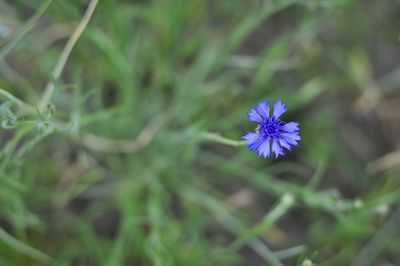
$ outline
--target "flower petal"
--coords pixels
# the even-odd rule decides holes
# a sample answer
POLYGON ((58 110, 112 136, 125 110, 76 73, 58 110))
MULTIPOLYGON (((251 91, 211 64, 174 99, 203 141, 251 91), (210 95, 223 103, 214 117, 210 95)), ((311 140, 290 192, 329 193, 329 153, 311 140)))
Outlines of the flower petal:
POLYGON ((298 132, 284 132, 280 134, 284 139, 289 138, 291 138, 295 140, 301 140, 301 138, 298 134, 298 132))
POLYGON ((260 146, 264 143, 264 140, 260 139, 262 140, 259 140, 255 142, 247 144, 247 145, 252 151, 256 151, 259 150, 260 146))
POLYGON ((299 130, 298 125, 299 127, 299 123, 295 122, 291 122, 284 124, 282 127, 283 130, 287 132, 294 132, 299 130))
POLYGON ((249 112, 248 113, 248 120, 254 122, 262 123, 263 121, 262 117, 260 115, 256 110, 257 109, 253 109, 249 112))
POLYGON ((243 140, 244 139, 248 141, 253 141, 258 139, 262 136, 260 134, 252 132, 247 132, 247 134, 243 136, 243 140))
POLYGON ((294 132, 290 133, 282 133, 280 134, 283 139, 288 143, 292 145, 298 145, 297 141, 301 139, 301 138, 298 134, 298 132, 294 132))
POLYGON ((291 146, 287 143, 288 142, 283 139, 279 139, 279 144, 283 147, 289 150, 290 151, 291 150, 291 146))
POLYGON ((242 138, 245 139, 247 142, 247 146, 252 150, 256 151, 263 142, 264 141, 261 135, 257 133, 249 132, 242 138))
POLYGON ((273 142, 272 140, 272 151, 275 155, 275 159, 276 158, 280 155, 284 155, 284 154, 283 150, 279 144, 275 139, 273 142))
POLYGON ((260 102, 255 108, 255 109, 260 116, 265 119, 268 119, 269 117, 269 109, 268 102, 266 101, 262 101, 264 102, 260 102))
POLYGON ((279 101, 275 104, 274 105, 273 116, 276 118, 278 118, 287 110, 286 105, 281 102, 283 101, 279 101))
POLYGON ((245 136, 241 137, 249 142, 253 142, 259 139, 260 137, 261 139, 261 135, 257 133, 251 132, 248 132, 245 136))
POLYGON ((258 149, 258 154, 259 156, 263 155, 264 159, 265 158, 270 156, 270 141, 269 139, 265 139, 261 146, 258 149))

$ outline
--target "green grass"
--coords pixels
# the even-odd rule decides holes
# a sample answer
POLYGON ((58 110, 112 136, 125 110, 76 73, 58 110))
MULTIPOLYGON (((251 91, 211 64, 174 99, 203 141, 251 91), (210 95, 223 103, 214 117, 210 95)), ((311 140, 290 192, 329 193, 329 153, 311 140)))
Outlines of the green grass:
POLYGON ((399 178, 398 132, 396 115, 400 81, 396 76, 398 72, 396 1, 385 2, 340 0, 218 1, 189 0, 119 1, 47 1, 0 1, 0 115, 1 119, 0 188, 0 265, 302 265, 308 259, 318 265, 399 265, 399 178), (285 120, 301 121, 301 145, 286 157, 276 160, 264 160, 246 148, 241 140, 242 135, 254 127, 245 117, 250 107, 263 99, 282 100, 289 104, 285 120))

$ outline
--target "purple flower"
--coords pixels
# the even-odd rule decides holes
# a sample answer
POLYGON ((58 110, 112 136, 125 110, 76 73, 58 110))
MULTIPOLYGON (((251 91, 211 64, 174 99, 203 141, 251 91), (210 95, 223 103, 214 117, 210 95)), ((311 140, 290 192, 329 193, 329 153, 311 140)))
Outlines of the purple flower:
POLYGON ((299 123, 295 122, 289 122, 287 123, 281 120, 281 115, 287 110, 286 105, 279 101, 276 104, 272 103, 273 108, 271 116, 268 101, 263 101, 253 108, 252 108, 248 114, 248 118, 250 121, 258 123, 255 132, 249 132, 242 138, 247 141, 247 145, 252 151, 257 151, 259 156, 268 157, 268 158, 274 154, 276 159, 280 155, 285 155, 285 149, 289 151, 291 150, 293 146, 297 146, 298 142, 301 138, 298 133, 299 129, 299 123))

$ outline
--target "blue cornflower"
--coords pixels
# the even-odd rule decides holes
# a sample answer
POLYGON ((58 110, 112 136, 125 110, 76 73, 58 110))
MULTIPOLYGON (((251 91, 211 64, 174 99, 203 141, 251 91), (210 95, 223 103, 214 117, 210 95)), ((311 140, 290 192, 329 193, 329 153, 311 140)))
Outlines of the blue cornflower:
POLYGON ((270 110, 268 101, 263 101, 253 108, 251 110, 248 114, 248 118, 250 121, 258 123, 255 132, 249 132, 242 138, 247 141, 247 145, 252 151, 257 151, 259 156, 268 157, 274 153, 276 158, 280 155, 285 155, 284 148, 290 151, 293 146, 297 146, 298 142, 301 138, 298 133, 299 129, 299 123, 293 122, 286 123, 280 119, 281 115, 287 110, 286 105, 279 101, 276 104, 272 103, 273 107, 272 115, 270 115, 270 110))

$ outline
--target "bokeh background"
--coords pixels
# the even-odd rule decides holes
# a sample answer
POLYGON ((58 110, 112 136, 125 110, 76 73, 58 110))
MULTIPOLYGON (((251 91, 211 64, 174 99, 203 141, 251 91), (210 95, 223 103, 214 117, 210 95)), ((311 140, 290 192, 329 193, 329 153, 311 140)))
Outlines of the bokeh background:
POLYGON ((0 265, 309 265, 400 265, 400 181, 400 2, 396 0, 247 0, 143 0, 139 1, 83 0, 0 0, 0 113, 1 117, 0 190, 0 265), (266 160, 237 143, 246 132, 254 130, 255 125, 247 120, 247 112, 254 104, 267 99, 285 101, 288 107, 283 120, 300 122, 302 141, 293 152, 277 160, 266 160))

